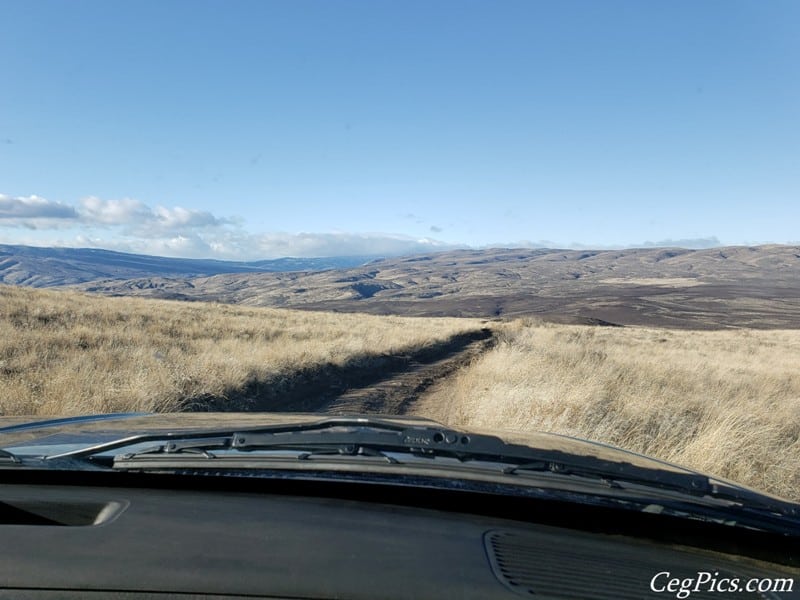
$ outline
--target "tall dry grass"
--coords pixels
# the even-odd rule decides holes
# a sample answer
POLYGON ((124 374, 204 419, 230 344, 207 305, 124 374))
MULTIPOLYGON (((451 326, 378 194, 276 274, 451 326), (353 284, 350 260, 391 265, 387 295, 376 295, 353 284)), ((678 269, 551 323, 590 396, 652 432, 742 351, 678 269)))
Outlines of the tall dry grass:
MULTIPOLYGON (((465 370, 433 389, 415 407, 415 412, 450 424, 516 430, 545 430, 598 440, 712 473, 800 501, 800 331, 743 330, 707 332, 628 328, 623 329, 554 325, 522 320, 495 326, 500 343, 465 370)), ((47 291, 0 286, 0 412, 4 415, 62 415, 125 411, 180 411, 196 399, 209 396, 223 399, 255 381, 281 388, 299 372, 313 372, 328 365, 367 365, 381 355, 412 352, 481 326, 480 321, 460 319, 426 319, 308 312, 125 298, 101 298, 63 291, 47 291)))
POLYGON ((224 397, 256 381, 284 387, 294 374, 333 365, 365 363, 384 353, 395 354, 421 349, 453 335, 480 327, 479 321, 459 319, 425 319, 308 312, 127 298, 102 298, 64 291, 44 291, 0 285, 0 412, 4 415, 67 415, 123 411, 179 411, 198 397, 224 397))
POLYGON ((785 497, 800 501, 800 331, 729 330, 725 331, 683 331, 640 328, 602 328, 545 324, 527 320, 502 325, 499 345, 444 385, 436 387, 416 407, 416 412, 450 424, 517 430, 544 430, 601 441, 711 473, 785 497))

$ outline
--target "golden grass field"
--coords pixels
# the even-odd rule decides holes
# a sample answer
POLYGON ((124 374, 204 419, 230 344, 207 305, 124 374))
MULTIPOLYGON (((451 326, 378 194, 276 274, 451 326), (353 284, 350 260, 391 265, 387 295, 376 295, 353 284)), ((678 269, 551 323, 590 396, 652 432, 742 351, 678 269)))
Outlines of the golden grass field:
MULTIPOLYGON (((448 424, 524 431, 543 430, 598 440, 708 472, 795 500, 800 498, 800 330, 749 330, 697 331, 557 325, 524 319, 492 324, 499 341, 497 346, 454 375, 432 388, 413 406, 413 412, 448 424)), ((4 415, 68 415, 123 411, 173 411, 185 409, 194 399, 208 395, 224 399, 254 381, 285 387, 295 373, 337 365, 367 364, 376 356, 414 351, 486 325, 477 320, 382 317, 359 314, 320 313, 200 303, 86 296, 78 293, 0 286, 0 412, 4 415)))
POLYGON ((385 353, 393 354, 420 349, 464 331, 480 329, 480 321, 450 318, 428 319, 309 312, 129 298, 105 298, 64 291, 46 291, 0 285, 0 412, 4 415, 68 415, 126 411, 178 411, 193 399, 204 396, 224 397, 255 380, 281 386, 292 374, 329 365, 359 364, 385 353))
POLYGON ((800 330, 755 330, 687 331, 640 328, 606 328, 544 324, 526 319, 500 325, 500 343, 445 385, 435 386, 415 408, 415 412, 451 425, 554 432, 601 441, 704 471, 800 502, 800 330))

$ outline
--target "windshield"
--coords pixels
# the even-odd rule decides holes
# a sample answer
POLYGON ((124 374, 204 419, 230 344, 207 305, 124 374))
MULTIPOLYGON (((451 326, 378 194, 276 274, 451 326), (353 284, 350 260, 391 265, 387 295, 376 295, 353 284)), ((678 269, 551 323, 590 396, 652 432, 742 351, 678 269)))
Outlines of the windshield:
POLYGON ((12 2, 0 4, 0 82, 0 449, 45 454, 108 440, 118 433, 183 427, 164 413, 197 414, 210 427, 225 427, 222 412, 267 425, 285 414, 422 416, 457 430, 499 432, 508 439, 563 448, 567 438, 537 437, 540 431, 607 444, 800 502, 800 169, 800 6, 792 2, 428 2, 318 1, 12 2), (155 413, 48 429, 13 429, 30 421, 112 413, 155 413))

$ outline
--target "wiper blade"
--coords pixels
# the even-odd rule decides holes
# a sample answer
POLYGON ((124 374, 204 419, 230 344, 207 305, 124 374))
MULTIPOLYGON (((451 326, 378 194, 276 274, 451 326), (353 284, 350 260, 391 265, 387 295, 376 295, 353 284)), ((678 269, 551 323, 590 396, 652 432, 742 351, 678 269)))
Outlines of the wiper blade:
MULTIPOLYGON (((145 456, 185 454, 200 455, 206 458, 213 459, 219 456, 212 451, 230 449, 232 442, 236 439, 235 434, 230 437, 194 440, 180 440, 152 446, 136 452, 123 454, 116 457, 115 464, 119 464, 145 456)), ((250 449, 268 450, 275 449, 314 448, 308 451, 297 453, 297 460, 306 460, 321 456, 361 456, 385 458, 388 463, 399 464, 398 460, 373 447, 349 443, 332 445, 327 442, 320 449, 316 443, 290 444, 279 443, 259 446, 250 449)))
POLYGON ((313 452, 315 448, 334 448, 351 446, 384 453, 393 452, 410 454, 420 457, 450 457, 462 462, 481 461, 503 464, 510 467, 509 474, 525 469, 530 464, 547 464, 550 471, 566 474, 601 476, 610 479, 636 482, 695 495, 704 495, 713 491, 707 477, 693 473, 637 466, 630 463, 605 460, 592 456, 580 456, 556 450, 543 450, 506 442, 495 436, 469 433, 427 425, 409 425, 380 419, 336 417, 305 423, 271 426, 233 431, 203 431, 188 433, 138 435, 73 452, 52 456, 47 459, 88 457, 135 444, 151 441, 161 444, 156 452, 175 455, 189 451, 237 450, 243 452, 267 451, 273 449, 296 449, 313 452))
POLYGON ((410 428, 392 428, 388 431, 374 431, 371 427, 347 432, 323 431, 315 428, 275 433, 240 433, 233 436, 231 448, 250 451, 278 448, 306 447, 310 444, 331 445, 354 444, 364 447, 378 448, 384 451, 405 452, 425 457, 444 456, 454 458, 462 462, 479 461, 508 464, 502 471, 508 475, 527 470, 549 471, 566 475, 593 476, 611 480, 616 479, 695 494, 711 493, 712 489, 708 478, 701 475, 641 467, 630 464, 605 460, 590 456, 578 456, 559 451, 534 449, 527 446, 510 444, 497 437, 481 434, 469 434, 452 430, 414 427, 410 428), (315 431, 314 438, 309 435, 309 431, 315 431))
MULTIPOLYGON (((193 432, 163 432, 138 434, 80 449, 48 456, 46 460, 58 460, 68 458, 85 458, 142 443, 151 442, 164 445, 164 452, 181 452, 189 448, 234 447, 241 450, 263 449, 300 441, 304 444, 314 443, 314 436, 293 439, 273 437, 280 434, 309 434, 320 433, 331 434, 330 430, 337 427, 368 428, 375 432, 397 433, 408 430, 411 434, 404 437, 407 443, 402 448, 421 447, 444 440, 443 430, 417 426, 409 426, 381 419, 365 418, 349 418, 343 417, 322 419, 318 421, 231 430, 201 430, 193 432), (257 445, 253 435, 260 435, 257 445)), ((340 438, 324 437, 324 443, 357 443, 358 439, 353 436, 359 432, 347 431, 340 438)), ((380 438, 379 443, 389 442, 388 438, 380 438)), ((455 441, 448 437, 447 442, 455 441)), ((461 434, 467 439, 466 434, 461 434)))
MULTIPOLYGON (((768 513, 796 519, 800 518, 800 508, 796 504, 765 496, 761 494, 714 481, 704 475, 692 475, 693 479, 686 479, 694 486, 690 489, 684 489, 679 486, 675 487, 671 484, 676 482, 672 477, 667 481, 661 480, 655 483, 655 487, 685 493, 692 496, 708 496, 717 500, 726 501, 737 504, 741 509, 768 513)), ((653 487, 654 483, 649 472, 644 478, 638 472, 625 469, 624 475, 615 475, 613 471, 619 471, 583 461, 557 462, 540 460, 530 463, 508 466, 502 470, 507 474, 516 474, 549 472, 586 477, 595 477, 614 488, 623 488, 625 484, 636 484, 653 487)))
POLYGON ((172 454, 187 453, 200 454, 210 457, 215 456, 210 452, 213 450, 225 449, 230 447, 232 436, 220 437, 193 439, 182 439, 155 445, 133 453, 127 453, 120 456, 126 459, 131 459, 142 455, 163 454, 172 454))
POLYGON ((310 422, 232 430, 207 430, 188 432, 142 434, 47 458, 51 460, 66 458, 90 458, 98 454, 150 441, 158 445, 143 452, 118 456, 127 460, 113 463, 121 468, 139 468, 148 466, 136 460, 167 455, 179 463, 183 454, 199 454, 213 459, 215 450, 226 451, 226 459, 233 452, 249 453, 294 450, 306 458, 325 455, 389 457, 390 453, 411 455, 418 458, 448 457, 463 463, 478 462, 498 464, 504 474, 524 477, 526 473, 538 471, 571 476, 597 478, 615 487, 622 483, 675 492, 696 497, 706 496, 741 504, 745 508, 795 518, 800 517, 797 505, 713 482, 706 476, 688 471, 681 471, 608 460, 589 455, 577 455, 557 450, 545 450, 506 442, 495 436, 462 432, 442 427, 400 423, 378 418, 333 417, 310 422))

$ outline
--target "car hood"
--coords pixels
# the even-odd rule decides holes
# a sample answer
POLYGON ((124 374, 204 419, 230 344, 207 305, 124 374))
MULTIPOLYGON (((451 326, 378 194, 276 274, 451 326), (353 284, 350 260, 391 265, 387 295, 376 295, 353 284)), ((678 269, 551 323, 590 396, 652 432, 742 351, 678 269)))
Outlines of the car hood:
MULTIPOLYGON (((0 417, 0 448, 31 446, 72 446, 76 449, 135 435, 148 434, 175 434, 213 430, 251 429, 261 427, 316 422, 335 417, 313 413, 133 413, 93 415, 73 417, 0 417)), ((468 433, 493 435, 508 443, 519 444, 542 450, 552 450, 580 456, 588 456, 645 467, 665 469, 685 473, 693 471, 665 462, 605 444, 552 433, 454 427, 416 416, 370 415, 347 415, 351 417, 388 421, 403 425, 456 429, 468 433)))
MULTIPOLYGON (((206 413, 124 413, 61 417, 0 417, 0 449, 12 449, 16 453, 25 454, 27 449, 31 449, 31 453, 45 456, 75 451, 133 436, 154 434, 178 436, 182 434, 221 430, 226 431, 319 422, 337 416, 314 413, 206 413)), ((509 444, 518 444, 542 451, 554 451, 579 457, 589 457, 649 469, 706 476, 713 483, 784 503, 791 502, 719 477, 700 472, 647 456, 599 442, 546 432, 530 432, 453 427, 422 417, 371 414, 367 415, 348 415, 349 418, 378 419, 406 426, 429 427, 458 430, 464 433, 492 435, 509 444)))
MULTIPOLYGON (((232 430, 321 421, 331 417, 313 413, 134 413, 93 415, 73 417, 0 417, 0 448, 41 447, 52 447, 54 452, 42 452, 46 454, 75 450, 131 436, 147 434, 176 434, 212 430, 232 430)), ((519 444, 540 450, 561 452, 577 456, 590 456, 605 460, 682 473, 698 473, 686 468, 602 443, 553 433, 451 427, 426 418, 388 415, 362 415, 366 419, 379 419, 409 426, 425 426, 457 429, 468 433, 493 435, 508 443, 519 444)))

